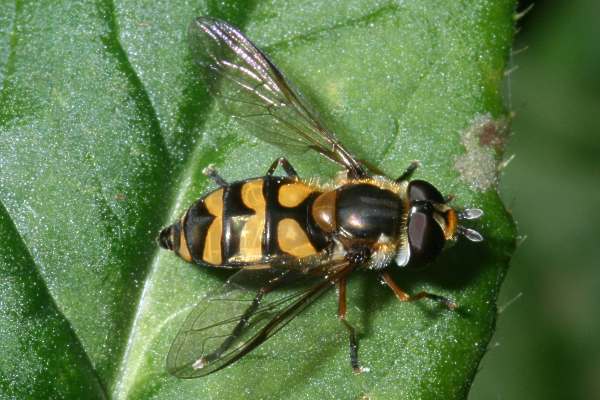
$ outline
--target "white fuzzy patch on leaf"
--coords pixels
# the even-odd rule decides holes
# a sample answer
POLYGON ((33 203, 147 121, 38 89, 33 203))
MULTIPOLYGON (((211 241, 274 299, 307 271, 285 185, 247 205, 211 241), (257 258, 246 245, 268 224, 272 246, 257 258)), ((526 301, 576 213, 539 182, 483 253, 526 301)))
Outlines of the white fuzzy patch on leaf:
POLYGON ((461 142, 465 148, 465 153, 457 157, 455 163, 455 167, 460 173, 461 180, 470 186, 474 190, 482 192, 495 187, 498 182, 499 166, 501 163, 501 155, 506 144, 509 130, 509 120, 505 118, 494 120, 490 114, 476 116, 471 124, 466 130, 461 133, 461 142))

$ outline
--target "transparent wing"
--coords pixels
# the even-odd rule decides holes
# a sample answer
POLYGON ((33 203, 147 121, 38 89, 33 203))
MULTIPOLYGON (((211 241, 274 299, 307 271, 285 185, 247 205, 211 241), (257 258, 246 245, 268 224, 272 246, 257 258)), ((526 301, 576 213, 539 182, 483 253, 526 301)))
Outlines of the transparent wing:
POLYGON ((235 28, 225 22, 207 17, 199 17, 189 26, 189 40, 195 61, 207 70, 207 78, 212 90, 218 94, 219 100, 229 112, 250 127, 250 132, 261 139, 281 147, 288 152, 302 152, 312 149, 346 168, 353 177, 361 177, 366 175, 365 168, 337 139, 323 124, 301 96, 267 57, 247 38, 235 28))
POLYGON ((261 344, 284 326, 335 283, 349 263, 339 261, 337 265, 322 266, 329 271, 327 279, 321 276, 300 275, 296 272, 277 270, 241 270, 226 282, 223 287, 203 299, 189 314, 172 345, 167 358, 167 371, 180 378, 192 378, 204 376, 216 371, 234 362, 261 344), (274 290, 284 285, 287 290, 274 290))

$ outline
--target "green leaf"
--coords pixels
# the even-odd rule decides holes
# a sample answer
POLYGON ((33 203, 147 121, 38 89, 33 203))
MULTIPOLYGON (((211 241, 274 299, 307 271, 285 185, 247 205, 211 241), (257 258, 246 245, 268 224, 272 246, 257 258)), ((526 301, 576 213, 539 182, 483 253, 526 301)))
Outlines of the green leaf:
MULTIPOLYGON (((207 1, 195 7, 183 2, 102 1, 20 2, 0 4, 0 302, 0 389, 3 397, 42 398, 90 397, 123 399, 150 398, 465 398, 494 328, 497 294, 514 246, 514 227, 496 192, 497 170, 507 132, 507 119, 502 101, 502 81, 513 33, 513 0, 336 2, 276 0, 260 2, 207 1), (331 291, 264 345, 229 368, 202 379, 182 381, 165 374, 167 349, 186 313, 208 291, 222 284, 228 274, 190 265, 159 249, 155 240, 160 228, 175 220, 198 197, 212 186, 199 171, 212 162, 229 181, 262 175, 280 150, 246 137, 212 103, 190 58, 184 34, 193 16, 206 14, 226 19, 246 32, 305 93, 339 137, 360 156, 395 177, 415 158, 423 163, 416 175, 455 195, 457 204, 482 207, 486 215, 477 225, 487 240, 482 244, 458 243, 425 272, 394 271, 395 279, 408 291, 428 290, 455 298, 463 312, 447 312, 427 302, 400 304, 372 273, 357 273, 349 283, 349 320, 359 329, 361 362, 372 371, 354 376, 349 365, 347 336, 335 316, 335 293, 331 291)), ((336 169, 316 156, 290 157, 301 176, 331 179, 336 169)))

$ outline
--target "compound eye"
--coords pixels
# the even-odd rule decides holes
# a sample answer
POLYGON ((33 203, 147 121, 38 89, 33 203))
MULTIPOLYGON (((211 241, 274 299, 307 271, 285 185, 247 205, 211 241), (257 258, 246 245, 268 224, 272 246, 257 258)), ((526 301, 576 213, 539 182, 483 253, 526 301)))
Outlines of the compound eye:
POLYGON ((440 192, 431 184, 425 181, 419 180, 415 180, 410 182, 408 192, 411 203, 415 201, 428 201, 438 203, 444 203, 444 199, 440 192))
POLYGON ((411 252, 411 261, 415 261, 418 264, 427 264, 437 257, 442 251, 445 241, 444 233, 440 226, 435 220, 431 214, 417 210, 412 213, 408 225, 408 236, 411 252))

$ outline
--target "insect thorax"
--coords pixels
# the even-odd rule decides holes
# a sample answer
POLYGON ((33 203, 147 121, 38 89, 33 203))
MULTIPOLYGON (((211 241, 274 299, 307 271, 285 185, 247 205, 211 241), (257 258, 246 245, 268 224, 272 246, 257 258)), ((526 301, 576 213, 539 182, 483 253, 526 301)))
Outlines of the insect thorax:
POLYGON ((312 208, 312 214, 319 227, 326 233, 333 235, 335 241, 341 243, 346 252, 367 249, 373 257, 367 263, 368 268, 381 268, 389 264, 397 249, 405 240, 407 206, 401 195, 403 187, 395 184, 389 185, 376 179, 347 181, 336 188, 317 197, 312 208))

